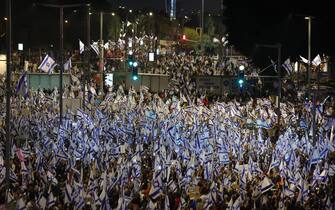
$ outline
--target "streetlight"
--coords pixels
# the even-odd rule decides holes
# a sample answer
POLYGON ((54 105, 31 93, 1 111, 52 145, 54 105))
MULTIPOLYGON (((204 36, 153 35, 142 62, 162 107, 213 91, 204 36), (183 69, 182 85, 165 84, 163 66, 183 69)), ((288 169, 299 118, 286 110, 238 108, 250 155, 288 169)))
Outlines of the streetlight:
POLYGON ((11 92, 11 86, 12 56, 12 28, 11 20, 12 22, 11 9, 11 0, 7 0, 6 3, 6 7, 7 17, 4 18, 5 21, 7 21, 6 36, 7 47, 6 68, 7 66, 6 73, 6 117, 5 121, 6 127, 6 132, 5 153, 5 166, 6 170, 5 179, 5 185, 6 193, 5 192, 6 199, 5 201, 7 205, 8 203, 7 196, 9 192, 10 188, 10 183, 9 178, 11 165, 10 164, 10 155, 12 144, 10 136, 11 130, 10 120, 11 116, 10 114, 11 92))
POLYGON ((308 20, 308 76, 307 74, 308 80, 308 87, 310 93, 310 89, 311 83, 310 85, 311 77, 311 22, 312 18, 311 16, 307 16, 306 18, 305 16, 305 20, 308 20))
POLYGON ((64 8, 70 8, 77 7, 88 6, 88 4, 74 4, 64 5, 46 4, 38 4, 45 7, 58 8, 60 11, 60 50, 59 48, 60 54, 59 52, 60 60, 60 68, 59 85, 59 89, 60 89, 59 93, 60 101, 59 105, 60 113, 60 118, 59 125, 60 127, 62 123, 63 107, 63 81, 64 61, 64 31, 63 20, 64 22, 63 12, 64 8))
POLYGON ((149 16, 153 16, 153 12, 149 12, 149 16))
POLYGON ((204 0, 202 0, 202 6, 201 21, 201 31, 200 35, 201 45, 201 50, 203 53, 203 39, 204 25, 204 9, 205 5, 204 4, 204 0))

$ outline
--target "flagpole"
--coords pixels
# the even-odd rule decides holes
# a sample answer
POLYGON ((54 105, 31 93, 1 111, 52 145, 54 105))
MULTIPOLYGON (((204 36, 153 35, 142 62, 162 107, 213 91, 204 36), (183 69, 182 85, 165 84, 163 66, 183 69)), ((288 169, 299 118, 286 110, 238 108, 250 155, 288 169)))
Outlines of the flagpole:
POLYGON ((9 180, 10 170, 10 162, 11 142, 10 131, 11 133, 10 124, 11 114, 10 110, 11 90, 11 75, 12 67, 11 69, 12 59, 12 30, 11 26, 12 22, 11 11, 11 0, 7 0, 7 32, 6 36, 7 46, 7 57, 6 68, 7 66, 6 73, 6 134, 5 155, 5 164, 6 172, 5 176, 6 182, 5 181, 6 187, 6 198, 5 203, 8 204, 7 196, 10 190, 10 184, 9 180))

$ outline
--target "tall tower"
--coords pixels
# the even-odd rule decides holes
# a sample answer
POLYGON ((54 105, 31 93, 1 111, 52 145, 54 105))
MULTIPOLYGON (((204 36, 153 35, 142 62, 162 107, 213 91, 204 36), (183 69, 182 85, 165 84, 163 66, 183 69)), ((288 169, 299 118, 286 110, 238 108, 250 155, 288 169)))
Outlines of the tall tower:
POLYGON ((176 18, 176 1, 178 0, 165 0, 166 13, 169 15, 170 19, 171 20, 175 20, 176 18))

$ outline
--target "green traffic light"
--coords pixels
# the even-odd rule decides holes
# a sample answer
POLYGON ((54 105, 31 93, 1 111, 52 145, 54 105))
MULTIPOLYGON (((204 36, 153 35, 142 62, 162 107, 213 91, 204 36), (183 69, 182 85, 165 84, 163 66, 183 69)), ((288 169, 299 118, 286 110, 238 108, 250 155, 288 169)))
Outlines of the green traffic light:
POLYGON ((239 79, 238 82, 241 88, 243 86, 244 80, 243 79, 239 79))
POLYGON ((137 75, 133 75, 132 78, 134 81, 138 80, 138 76, 137 75))

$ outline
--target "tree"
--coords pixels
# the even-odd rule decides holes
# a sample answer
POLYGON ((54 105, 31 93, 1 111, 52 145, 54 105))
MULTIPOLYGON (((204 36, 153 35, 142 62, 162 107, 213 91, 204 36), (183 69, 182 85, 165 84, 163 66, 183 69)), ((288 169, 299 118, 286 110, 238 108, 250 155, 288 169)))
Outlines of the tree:
POLYGON ((108 35, 108 39, 113 40, 118 40, 120 33, 122 25, 121 20, 119 16, 115 14, 114 16, 110 16, 110 18, 108 18, 108 24, 107 29, 108 35))

